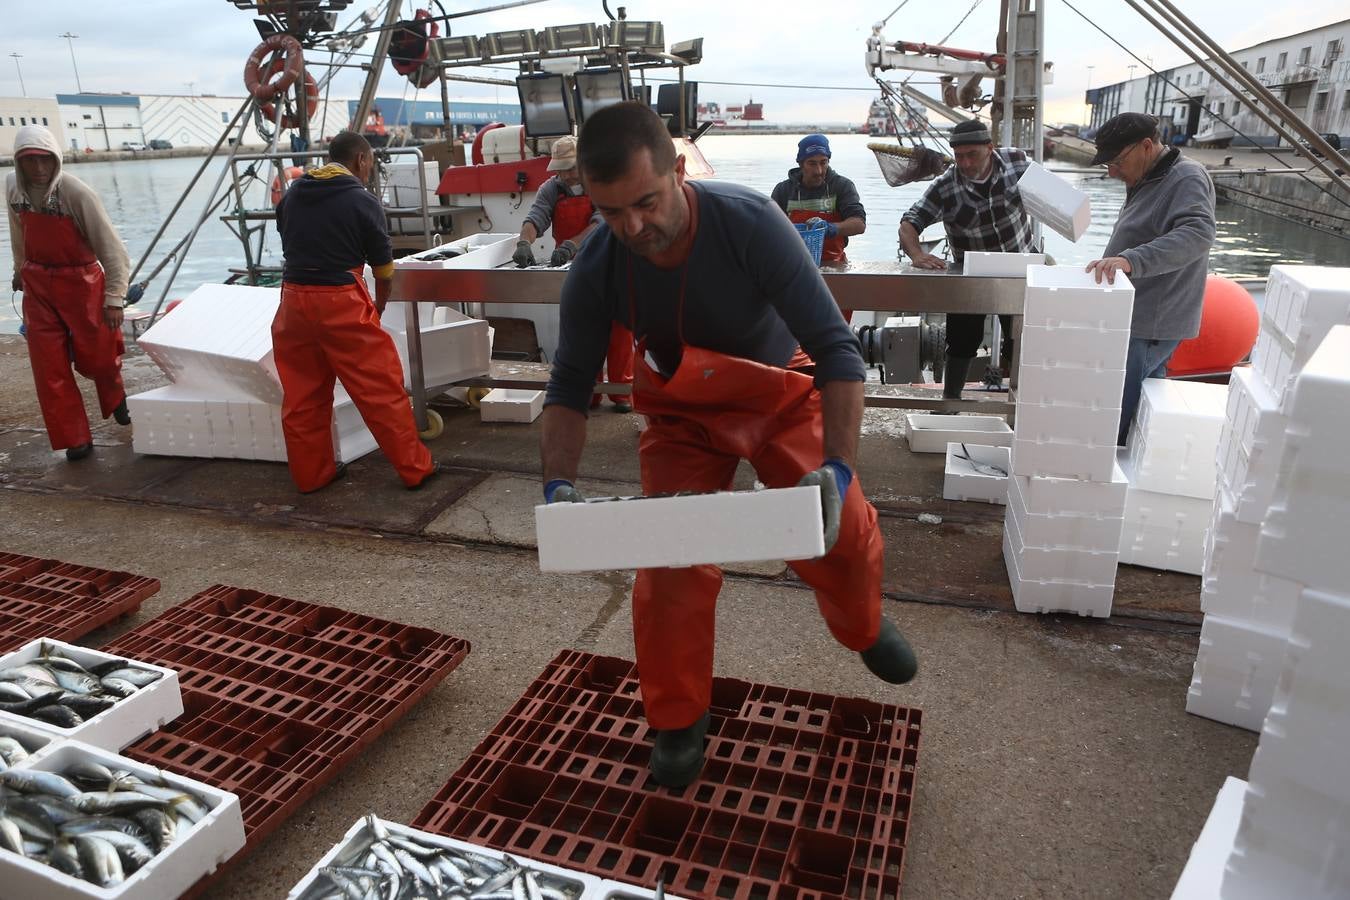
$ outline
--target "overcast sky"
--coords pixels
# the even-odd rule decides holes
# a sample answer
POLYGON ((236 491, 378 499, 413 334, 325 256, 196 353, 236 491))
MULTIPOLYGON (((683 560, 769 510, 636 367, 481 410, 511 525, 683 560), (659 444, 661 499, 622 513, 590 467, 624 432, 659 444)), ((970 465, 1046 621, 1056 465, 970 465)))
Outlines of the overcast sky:
MULTIPOLYGON (((68 44, 72 42, 80 83, 85 91, 144 93, 208 93, 242 97, 242 63, 259 40, 249 15, 226 0, 134 0, 124 3, 91 3, 86 0, 1 0, 6 13, 0 55, 21 54, 20 59, 0 59, 0 96, 20 96, 19 70, 29 97, 75 91, 77 81, 68 44), (80 36, 70 41, 57 36, 66 31, 80 36)), ((874 90, 862 64, 871 24, 890 14, 900 0, 812 2, 741 0, 682 0, 678 3, 637 0, 626 5, 630 19, 656 18, 664 22, 667 43, 703 36, 705 61, 687 72, 702 83, 699 98, 733 105, 751 98, 764 103, 769 122, 863 122, 874 90)), ((1132 59, 1073 12, 1064 0, 1045 0, 1047 56, 1054 64, 1054 83, 1046 88, 1048 122, 1082 121, 1084 88, 1127 79, 1132 59)), ((1230 51, 1347 18, 1347 0, 1295 0, 1282 4, 1261 0, 1182 0, 1183 11, 1230 51)), ((1138 55, 1160 69, 1188 62, 1181 52, 1121 0, 1072 0, 1073 4, 1138 55)), ((606 20, 600 3, 550 2, 450 22, 451 34, 482 34, 490 31, 606 20)), ((889 40, 940 42, 970 8, 971 0, 911 0, 890 19, 884 33, 889 40)), ((999 0, 982 0, 947 44, 993 52, 999 0)), ((456 84, 451 95, 515 102, 515 90, 456 84)), ((359 94, 361 74, 351 69, 334 81, 330 96, 354 98, 359 94)), ((413 97, 417 93, 386 64, 380 94, 413 97)), ((364 4, 358 0, 338 20, 345 25, 364 4)), ((509 71, 470 70, 477 74, 510 77, 509 71)), ((452 13, 473 7, 458 3, 444 3, 452 13)), ((419 93, 423 100, 440 96, 433 88, 419 93)), ((914 82, 932 81, 921 73, 914 82)))

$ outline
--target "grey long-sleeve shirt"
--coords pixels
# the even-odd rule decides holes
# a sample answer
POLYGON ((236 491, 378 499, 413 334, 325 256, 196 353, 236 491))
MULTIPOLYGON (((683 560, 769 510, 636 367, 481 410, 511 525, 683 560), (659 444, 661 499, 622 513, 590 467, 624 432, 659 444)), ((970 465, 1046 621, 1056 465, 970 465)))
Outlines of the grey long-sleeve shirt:
MULTIPOLYGON (((524 221, 533 225, 537 235, 545 235, 552 223, 554 209, 561 198, 568 196, 568 191, 559 177, 555 175, 541 185, 524 221)), ((599 224, 603 221, 599 213, 595 211, 590 220, 591 224, 599 224)))
POLYGON ((1132 266, 1128 276, 1135 289, 1131 334, 1135 339, 1184 340, 1199 334, 1209 253, 1216 235, 1214 187, 1205 167, 1182 156, 1176 148, 1169 148, 1142 180, 1129 191, 1103 256, 1123 256, 1132 266))
POLYGON ((627 250, 604 223, 587 241, 587 250, 574 261, 563 286, 559 342, 546 395, 546 405, 560 404, 586 413, 595 380, 605 358, 612 321, 631 327, 629 273, 631 265, 632 305, 636 312, 636 337, 646 338, 648 350, 661 373, 672 374, 681 360, 680 285, 685 278, 682 330, 687 344, 775 366, 786 366, 799 344, 815 361, 815 383, 865 380, 865 368, 857 341, 795 228, 768 198, 749 189, 724 182, 691 182, 698 204, 698 225, 689 259, 683 269, 663 270, 627 250))

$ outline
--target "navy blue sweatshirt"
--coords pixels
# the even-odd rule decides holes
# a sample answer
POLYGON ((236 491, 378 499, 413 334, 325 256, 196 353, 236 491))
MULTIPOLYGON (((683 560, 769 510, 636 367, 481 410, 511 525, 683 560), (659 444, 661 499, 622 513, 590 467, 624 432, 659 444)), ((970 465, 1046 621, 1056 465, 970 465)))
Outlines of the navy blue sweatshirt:
POLYGON ((284 258, 283 280, 295 284, 318 285, 342 285, 354 283, 352 271, 368 263, 375 269, 392 262, 392 250, 382 205, 354 176, 331 164, 312 171, 290 185, 277 207, 277 226, 281 236, 284 258))

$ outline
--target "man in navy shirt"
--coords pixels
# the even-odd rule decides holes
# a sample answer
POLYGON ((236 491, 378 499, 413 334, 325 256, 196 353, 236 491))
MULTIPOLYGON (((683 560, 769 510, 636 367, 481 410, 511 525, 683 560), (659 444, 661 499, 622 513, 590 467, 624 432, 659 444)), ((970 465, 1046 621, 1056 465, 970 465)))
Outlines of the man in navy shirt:
MULTIPOLYGON (((547 502, 579 501, 575 481, 584 444, 590 391, 614 321, 628 326, 636 338, 634 405, 650 422, 638 443, 644 494, 728 490, 740 459, 747 459, 768 488, 819 485, 825 521, 825 556, 789 564, 815 590, 819 608, 836 640, 859 653, 870 670, 889 683, 904 683, 917 671, 913 652, 893 624, 880 616, 882 543, 875 513, 853 475, 863 404, 864 365, 857 344, 796 230, 767 197, 733 184, 686 182, 684 167, 660 118, 642 103, 610 105, 587 119, 580 136, 579 165, 593 203, 605 220, 571 268, 562 293, 560 337, 543 413, 541 450, 547 502)), ((634 589, 634 631, 644 710, 657 735, 649 767, 657 783, 677 788, 691 783, 702 769, 712 678, 715 606, 722 579, 718 566, 640 569, 634 589)))
POLYGON ((375 167, 374 156, 364 136, 344 130, 330 142, 330 163, 311 171, 291 185, 277 207, 277 223, 282 239, 284 262, 281 302, 272 326, 274 356, 283 389, 283 427, 291 476, 300 492, 315 492, 340 477, 344 468, 335 464, 332 434, 334 378, 341 380, 384 453, 408 489, 416 489, 438 469, 420 440, 403 385, 401 364, 391 337, 381 329, 379 319, 391 292, 393 270, 392 249, 380 201, 365 188, 375 167), (364 265, 369 261, 377 281, 374 301, 364 285, 364 265))

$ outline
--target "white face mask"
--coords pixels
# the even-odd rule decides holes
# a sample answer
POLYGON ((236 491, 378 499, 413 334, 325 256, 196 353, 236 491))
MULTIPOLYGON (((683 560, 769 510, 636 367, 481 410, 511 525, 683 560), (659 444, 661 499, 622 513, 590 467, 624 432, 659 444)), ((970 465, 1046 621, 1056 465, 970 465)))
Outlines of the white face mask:
POLYGON ((570 196, 582 196, 584 193, 584 186, 580 183, 566 187, 570 196))

